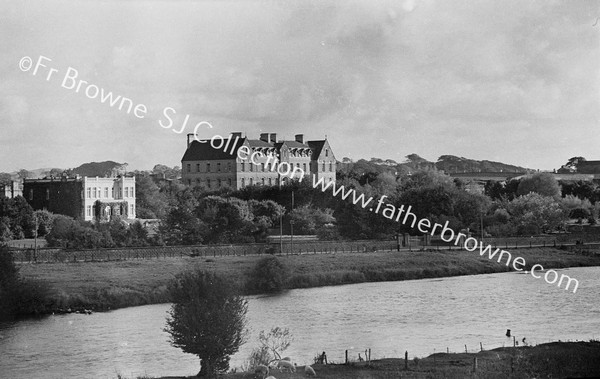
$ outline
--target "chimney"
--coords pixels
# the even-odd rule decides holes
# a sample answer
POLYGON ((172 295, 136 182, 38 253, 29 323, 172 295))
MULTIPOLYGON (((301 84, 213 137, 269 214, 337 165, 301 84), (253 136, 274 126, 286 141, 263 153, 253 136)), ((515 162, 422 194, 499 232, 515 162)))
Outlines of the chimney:
POLYGON ((191 136, 193 140, 194 133, 193 135, 193 133, 188 133, 187 136, 187 145, 188 149, 191 143, 190 138, 191 136))
POLYGON ((232 139, 233 139, 237 138, 235 137, 242 138, 242 132, 233 132, 231 133, 232 139))
POLYGON ((271 143, 275 143, 277 142, 276 138, 277 134, 275 133, 271 133, 270 136, 270 141, 271 143))
POLYGON ((260 136, 260 140, 267 142, 270 142, 270 137, 269 133, 261 133, 260 136))
POLYGON ((304 138, 303 134, 296 134, 295 136, 295 140, 298 142, 303 144, 304 142, 304 138))

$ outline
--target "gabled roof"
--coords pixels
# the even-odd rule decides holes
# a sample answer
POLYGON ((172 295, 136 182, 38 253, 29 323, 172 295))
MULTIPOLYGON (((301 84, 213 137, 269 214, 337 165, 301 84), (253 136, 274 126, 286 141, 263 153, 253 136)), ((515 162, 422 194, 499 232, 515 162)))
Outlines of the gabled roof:
POLYGON ((320 155, 324 145, 325 145, 326 140, 318 140, 314 141, 308 141, 307 143, 309 147, 310 147, 312 151, 312 155, 311 159, 313 160, 317 160, 320 155))
POLYGON ((196 140, 192 141, 181 160, 182 161, 216 160, 236 159, 236 155, 239 148, 243 145, 247 138, 240 138, 234 147, 228 146, 225 152, 224 148, 228 143, 229 139, 224 139, 223 148, 219 149, 212 148, 210 141, 203 143, 201 143, 196 140))

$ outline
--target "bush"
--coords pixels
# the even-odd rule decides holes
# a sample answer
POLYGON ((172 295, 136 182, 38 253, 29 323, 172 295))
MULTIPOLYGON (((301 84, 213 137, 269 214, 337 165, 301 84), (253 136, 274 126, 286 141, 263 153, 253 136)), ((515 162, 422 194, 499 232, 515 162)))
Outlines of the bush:
POLYGON ((237 292, 231 283, 216 274, 197 270, 178 275, 171 284, 169 290, 173 303, 167 322, 166 332, 170 334, 172 345, 188 353, 197 355, 201 361, 201 369, 197 376, 215 378, 218 373, 222 373, 228 371, 230 355, 235 354, 245 341, 247 333, 246 326, 247 302, 237 292))
POLYGON ((269 293, 281 291, 284 287, 287 270, 283 263, 276 256, 269 256, 259 260, 251 273, 247 287, 251 290, 265 293, 269 293))
POLYGON ((21 279, 18 270, 13 261, 12 255, 6 247, 0 247, 0 320, 9 320, 18 317, 41 314, 46 313, 50 308, 50 302, 49 300, 50 290, 46 284, 40 282, 21 279))

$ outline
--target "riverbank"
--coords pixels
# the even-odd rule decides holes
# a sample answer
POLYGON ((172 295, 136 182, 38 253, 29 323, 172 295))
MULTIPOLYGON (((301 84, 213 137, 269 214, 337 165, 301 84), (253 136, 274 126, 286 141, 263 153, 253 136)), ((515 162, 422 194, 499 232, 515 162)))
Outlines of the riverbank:
MULTIPOLYGON (((169 302, 167 283, 179 272, 196 267, 217 272, 231 278, 243 289, 248 288, 247 284, 252 270, 260 257, 254 256, 226 256, 211 258, 195 257, 99 262, 24 264, 19 267, 23 278, 43 281, 50 290, 49 308, 54 312, 84 310, 100 311, 132 306, 169 302)), ((480 256, 478 252, 438 250, 431 251, 346 253, 284 256, 278 257, 289 271, 285 287, 291 289, 368 282, 405 280, 483 274, 510 271, 507 266, 480 256)), ((556 268, 600 266, 600 249, 591 250, 573 251, 551 248, 535 248, 514 250, 512 254, 521 256, 527 261, 528 268, 537 263, 547 269, 556 268)))
MULTIPOLYGON (((337 364, 331 365, 312 365, 318 378, 333 379, 373 379, 396 378, 410 379, 417 378, 533 378, 599 377, 600 373, 600 341, 588 342, 556 342, 538 345, 534 347, 521 347, 501 348, 475 353, 436 353, 425 358, 408 360, 393 358, 374 360, 369 364, 362 362, 355 362, 348 365, 337 364)), ((278 379, 290 379, 305 378, 304 367, 299 367, 296 373, 271 372, 278 379)), ((253 379, 251 372, 222 375, 222 379, 253 379)), ((181 377, 164 377, 160 379, 186 379, 181 377)))

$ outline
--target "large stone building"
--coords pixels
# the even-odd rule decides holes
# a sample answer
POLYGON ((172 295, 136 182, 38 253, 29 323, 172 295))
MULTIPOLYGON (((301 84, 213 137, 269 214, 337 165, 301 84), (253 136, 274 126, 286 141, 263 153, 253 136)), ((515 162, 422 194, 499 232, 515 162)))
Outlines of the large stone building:
POLYGON ((23 195, 34 210, 47 210, 53 213, 61 214, 88 221, 108 221, 114 216, 119 216, 126 219, 132 219, 136 218, 135 177, 120 177, 112 178, 86 177, 66 178, 24 179, 23 195))
POLYGON ((237 189, 255 185, 275 186, 284 184, 292 180, 310 180, 323 178, 327 182, 336 180, 336 160, 327 139, 310 141, 305 141, 302 134, 296 135, 294 140, 277 140, 276 133, 264 133, 256 140, 243 137, 241 133, 233 133, 226 139, 214 137, 210 140, 197 140, 193 134, 188 135, 187 148, 182 160, 182 179, 185 184, 202 186, 208 189, 216 189, 226 187, 237 189))

